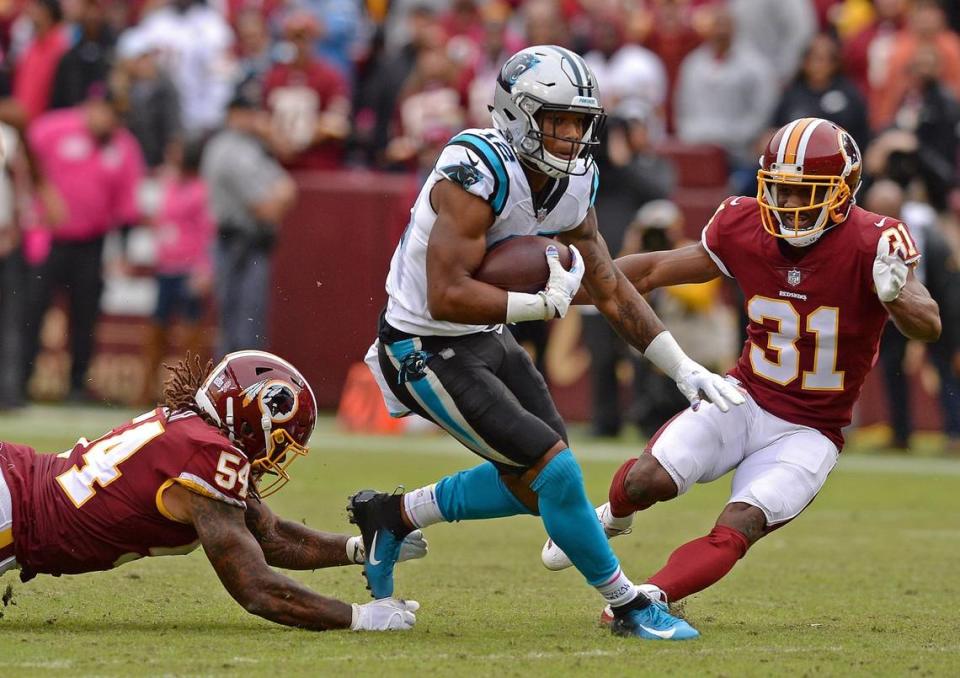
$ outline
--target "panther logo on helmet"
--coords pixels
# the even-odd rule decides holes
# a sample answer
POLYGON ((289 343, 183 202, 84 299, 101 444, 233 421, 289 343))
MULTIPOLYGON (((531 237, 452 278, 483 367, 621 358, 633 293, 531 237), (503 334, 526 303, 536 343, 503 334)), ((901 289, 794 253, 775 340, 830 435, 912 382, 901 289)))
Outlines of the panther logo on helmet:
POLYGON ((493 105, 491 109, 493 124, 507 139, 522 162, 536 171, 554 178, 586 175, 593 165, 593 152, 598 146, 605 117, 594 74, 581 56, 563 47, 555 45, 537 45, 520 51, 509 58, 500 70, 495 88, 493 105), (579 139, 560 138, 553 132, 545 132, 540 123, 550 114, 576 114, 582 123, 579 139), (559 140, 574 149, 568 154, 559 155, 549 152, 544 140, 559 140))
POLYGON ((541 61, 535 54, 522 52, 515 55, 508 60, 501 69, 498 81, 501 86, 509 92, 522 74, 536 66, 541 61))

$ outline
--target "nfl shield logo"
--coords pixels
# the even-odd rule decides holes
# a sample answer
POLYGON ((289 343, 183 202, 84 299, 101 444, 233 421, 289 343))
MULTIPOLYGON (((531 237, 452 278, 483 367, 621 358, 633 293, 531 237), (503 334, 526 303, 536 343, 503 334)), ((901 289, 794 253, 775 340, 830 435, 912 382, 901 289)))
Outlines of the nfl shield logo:
POLYGON ((794 287, 798 286, 801 281, 801 271, 797 269, 792 269, 787 272, 787 280, 788 284, 794 287))

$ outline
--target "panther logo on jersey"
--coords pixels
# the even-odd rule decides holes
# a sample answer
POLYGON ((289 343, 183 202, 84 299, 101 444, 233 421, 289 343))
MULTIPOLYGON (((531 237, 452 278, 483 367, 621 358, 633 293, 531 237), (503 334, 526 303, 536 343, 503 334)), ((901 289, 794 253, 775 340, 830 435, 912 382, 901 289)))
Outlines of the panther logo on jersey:
POLYGON ((468 188, 482 180, 482 174, 478 168, 480 162, 478 158, 475 162, 472 154, 467 149, 468 162, 462 161, 460 163, 448 165, 440 168, 440 172, 449 180, 460 185, 464 188, 468 188))
POLYGON ((505 63, 501 70, 498 78, 498 82, 506 91, 510 92, 513 86, 523 73, 533 68, 540 63, 540 59, 532 53, 521 53, 516 55, 505 63))

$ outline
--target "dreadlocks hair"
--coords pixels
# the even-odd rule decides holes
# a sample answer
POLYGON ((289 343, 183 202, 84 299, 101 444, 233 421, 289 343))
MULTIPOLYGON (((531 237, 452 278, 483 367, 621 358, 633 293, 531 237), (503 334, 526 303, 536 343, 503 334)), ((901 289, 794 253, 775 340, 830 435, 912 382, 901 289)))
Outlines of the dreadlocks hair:
POLYGON ((216 425, 205 412, 201 411, 195 400, 195 395, 214 365, 212 360, 208 360, 204 366, 199 356, 188 351, 184 359, 172 366, 166 364, 162 366, 171 373, 164 385, 162 405, 171 411, 182 410, 188 410, 196 413, 202 417, 209 423, 216 425))

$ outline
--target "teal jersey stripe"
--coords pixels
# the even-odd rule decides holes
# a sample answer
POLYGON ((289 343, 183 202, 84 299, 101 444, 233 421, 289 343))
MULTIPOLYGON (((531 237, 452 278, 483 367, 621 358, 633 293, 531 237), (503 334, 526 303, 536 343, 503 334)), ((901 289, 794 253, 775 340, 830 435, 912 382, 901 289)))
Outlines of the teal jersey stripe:
POLYGON ((589 203, 591 207, 594 205, 596 197, 598 191, 599 181, 599 172, 595 165, 594 168, 594 173, 591 190, 589 203))
MULTIPOLYGON (((426 379, 421 379, 414 381, 408 381, 407 385, 413 389, 423 402, 428 411, 435 416, 440 424, 469 447, 481 453, 487 449, 486 445, 479 441, 461 427, 449 413, 437 394, 433 390, 426 379)), ((387 350, 397 362, 402 362, 405 357, 416 350, 413 339, 406 339, 386 345, 387 350)))
POLYGON ((467 147, 479 154, 484 163, 494 175, 495 179, 494 193, 489 199, 492 208, 497 216, 501 213, 506 205, 509 189, 509 177, 502 158, 497 152, 489 141, 480 136, 467 133, 460 133, 448 143, 467 147))

